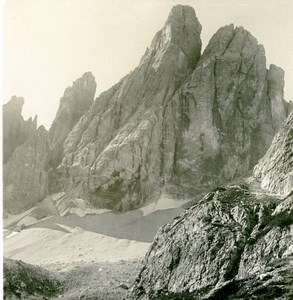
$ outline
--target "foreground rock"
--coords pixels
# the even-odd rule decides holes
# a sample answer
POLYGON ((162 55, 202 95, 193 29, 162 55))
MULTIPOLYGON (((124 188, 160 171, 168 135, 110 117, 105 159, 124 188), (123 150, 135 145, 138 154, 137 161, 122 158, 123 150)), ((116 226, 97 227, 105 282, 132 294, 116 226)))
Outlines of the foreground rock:
POLYGON ((255 276, 259 276, 266 273, 266 268, 278 259, 287 259, 292 265, 293 223, 293 196, 291 195, 285 199, 252 193, 246 185, 219 188, 205 196, 200 203, 196 205, 174 220, 173 224, 162 227, 159 231, 149 251, 146 256, 144 264, 128 298, 129 299, 169 299, 167 298, 159 298, 173 293, 178 296, 181 292, 189 295, 190 299, 207 299, 223 286, 228 284, 232 280, 243 280, 255 276))
MULTIPOLYGON (((184 299, 250 299, 254 297, 258 299, 267 299, 271 297, 275 299, 291 299, 293 293, 292 286, 293 270, 293 188, 292 181, 285 181, 285 188, 276 190, 282 195, 269 194, 257 187, 251 178, 244 184, 232 185, 215 189, 179 217, 174 219, 173 224, 168 224, 160 229, 145 258, 144 264, 129 294, 127 299, 175 299, 180 297, 184 299)), ((275 182, 282 184, 280 173, 283 179, 289 178, 292 171, 292 148, 290 144, 292 136, 292 113, 284 123, 272 146, 257 166, 256 170, 269 166, 267 181, 268 187, 276 187, 275 182)))
POLYGON ((39 267, 24 263, 25 262, 8 259, 4 259, 3 280, 4 295, 4 299, 47 299, 54 296, 62 290, 61 283, 54 274, 46 270, 39 267))

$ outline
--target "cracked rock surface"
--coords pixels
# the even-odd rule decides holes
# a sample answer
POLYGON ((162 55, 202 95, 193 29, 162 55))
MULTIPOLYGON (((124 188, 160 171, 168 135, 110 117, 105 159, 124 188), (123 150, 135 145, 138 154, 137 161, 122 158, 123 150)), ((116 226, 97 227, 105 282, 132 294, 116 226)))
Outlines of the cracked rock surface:
POLYGON ((208 194, 197 204, 184 213, 171 224, 167 224, 159 230, 145 258, 144 264, 127 299, 169 299, 162 296, 185 294, 194 297, 189 299, 208 299, 231 280, 243 280, 250 277, 265 274, 268 266, 274 263, 276 259, 288 259, 292 265, 293 220, 292 215, 293 195, 283 199, 253 192, 245 185, 236 185, 218 189, 208 194))
MULTIPOLYGON (((174 220, 172 224, 168 224, 159 230, 146 256, 140 272, 128 295, 128 299, 216 299, 275 299, 291 299, 293 294, 292 284, 293 274, 292 270, 293 260, 293 188, 292 181, 286 183, 286 188, 277 189, 278 194, 269 193, 259 187, 254 178, 249 178, 237 184, 216 188, 188 210, 174 220)), ((292 161, 292 147, 287 147, 292 137, 292 113, 283 124, 272 145, 264 157, 256 167, 256 171, 268 166, 267 187, 275 187, 282 184, 280 180, 280 170, 283 178, 289 177, 293 169, 289 167, 292 161)))

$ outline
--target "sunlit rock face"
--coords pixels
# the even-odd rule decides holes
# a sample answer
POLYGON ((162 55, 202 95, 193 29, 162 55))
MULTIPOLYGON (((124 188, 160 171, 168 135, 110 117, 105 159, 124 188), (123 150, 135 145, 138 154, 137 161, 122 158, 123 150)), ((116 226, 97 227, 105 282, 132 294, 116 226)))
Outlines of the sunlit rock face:
POLYGON ((293 182, 293 112, 292 111, 281 127, 279 132, 274 139, 271 146, 265 155, 254 168, 254 176, 260 180, 261 187, 270 191, 273 193, 284 194, 292 192, 293 182))
POLYGON ((89 72, 88 73, 84 73, 82 77, 73 82, 73 85, 65 90, 64 94, 60 101, 60 105, 54 120, 51 127, 49 131, 50 145, 50 163, 54 168, 59 164, 62 159, 63 155, 63 143, 74 126, 78 122, 80 118, 89 108, 93 103, 96 90, 96 84, 94 76, 89 72))

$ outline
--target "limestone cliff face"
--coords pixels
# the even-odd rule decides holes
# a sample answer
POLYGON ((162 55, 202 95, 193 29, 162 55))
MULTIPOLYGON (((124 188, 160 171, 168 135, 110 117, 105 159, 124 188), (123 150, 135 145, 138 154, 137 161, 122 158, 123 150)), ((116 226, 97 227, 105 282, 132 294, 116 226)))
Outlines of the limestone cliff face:
POLYGON ((8 103, 3 106, 3 154, 4 158, 3 173, 3 187, 4 211, 14 213, 20 212, 31 207, 43 199, 47 195, 48 191, 47 175, 45 168, 47 161, 47 141, 48 133, 43 126, 37 129, 37 118, 31 119, 24 121, 21 113, 24 102, 24 98, 18 98, 14 96, 8 103))
POLYGON ((32 207, 45 198, 48 193, 48 177, 46 169, 48 154, 48 133, 45 128, 42 126, 32 132, 26 141, 15 149, 7 163, 3 167, 3 182, 4 204, 4 210, 7 212, 18 213, 32 207))
POLYGON ((276 294, 281 299, 290 299, 282 297, 290 286, 290 282, 285 285, 284 277, 291 274, 290 263, 292 264, 293 220, 292 215, 293 199, 292 195, 285 199, 271 197, 267 195, 254 192, 244 185, 219 188, 208 194, 196 205, 174 220, 173 224, 168 224, 159 230, 145 258, 143 266, 127 298, 130 299, 228 299, 229 292, 235 295, 230 299, 243 299, 235 296, 238 289, 237 282, 247 280, 255 276, 255 286, 258 279, 267 276, 274 277, 266 273, 275 269, 274 265, 281 261, 286 262, 287 268, 274 279, 283 284, 283 289, 276 294), (222 291, 226 298, 215 297, 222 291), (233 283, 234 291, 227 288, 233 283))
POLYGON ((225 182, 249 172, 269 147, 272 140, 287 112, 283 97, 284 75, 280 68, 272 66, 267 71, 264 49, 251 34, 242 28, 236 28, 232 25, 221 28, 213 37, 200 58, 200 25, 192 8, 180 5, 173 8, 163 29, 157 33, 150 48, 143 57, 139 66, 112 88, 101 95, 75 126, 64 143, 65 157, 57 169, 55 191, 65 191, 88 200, 94 205, 121 210, 128 210, 139 206, 149 199, 154 199, 163 193, 179 198, 192 196, 194 192, 225 182))
MULTIPOLYGON (((265 153, 286 114, 283 96, 283 72, 280 68, 272 66, 266 71, 266 61, 264 49, 251 34, 241 27, 237 28, 231 25, 220 29, 211 39, 191 77, 175 96, 171 105, 177 104, 179 115, 175 122, 178 133, 175 140, 174 160, 171 180, 172 184, 177 183, 186 192, 192 193, 204 185, 210 186, 229 181, 237 176, 246 174, 265 153)), ((167 138, 167 143, 171 143, 167 138)))
POLYGON ((60 105, 55 118, 49 131, 50 147, 50 165, 54 167, 58 166, 62 159, 63 155, 63 143, 67 137, 69 133, 80 118, 89 108, 93 102, 96 90, 96 84, 94 76, 89 72, 82 75, 83 76, 75 81, 72 86, 66 89, 63 96, 60 101, 60 105))
POLYGON ((178 89, 191 73, 195 67, 200 55, 201 45, 200 36, 201 26, 198 21, 193 10, 188 7, 179 5, 173 8, 163 29, 157 33, 142 59, 138 67, 109 90, 103 93, 95 102, 91 108, 80 120, 73 129, 64 143, 64 150, 65 156, 57 171, 59 175, 59 181, 55 189, 71 191, 99 206, 126 210, 143 204, 147 199, 159 194, 162 184, 162 177, 164 161, 166 154, 162 146, 162 142, 166 133, 164 129, 166 120, 173 118, 172 112, 167 111, 167 106, 178 89))
POLYGON ((30 119, 26 121, 23 118, 21 114, 22 109, 24 102, 24 98, 20 97, 13 96, 8 103, 3 105, 3 159, 4 165, 8 161, 12 154, 14 150, 26 140, 30 134, 36 130, 37 124, 37 120, 36 116, 33 121, 30 117, 30 119))
POLYGON ((293 111, 289 116, 283 124, 279 132, 274 139, 271 146, 265 155, 254 168, 254 176, 260 179, 261 187, 275 193, 281 194, 285 194, 291 192, 293 187, 293 111))

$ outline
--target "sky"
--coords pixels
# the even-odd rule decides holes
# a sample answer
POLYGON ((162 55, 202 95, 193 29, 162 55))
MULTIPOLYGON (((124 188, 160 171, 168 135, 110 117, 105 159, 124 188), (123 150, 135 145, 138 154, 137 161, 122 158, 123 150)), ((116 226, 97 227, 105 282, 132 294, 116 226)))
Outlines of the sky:
POLYGON ((64 92, 65 88, 87 71, 91 71, 96 78, 97 86, 96 96, 110 87, 136 67, 156 32, 162 28, 172 6, 179 4, 187 4, 193 7, 203 28, 201 36, 204 48, 213 34, 222 26, 233 23, 250 31, 265 47, 268 67, 272 62, 285 70, 285 99, 289 100, 293 98, 293 0, 176 0, 23 0, 2 0, 2 48, 2 98, 4 103, 8 102, 13 95, 25 97, 25 102, 22 113, 25 119, 38 114, 38 124, 49 128, 58 108, 60 99, 64 92))

